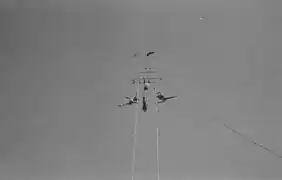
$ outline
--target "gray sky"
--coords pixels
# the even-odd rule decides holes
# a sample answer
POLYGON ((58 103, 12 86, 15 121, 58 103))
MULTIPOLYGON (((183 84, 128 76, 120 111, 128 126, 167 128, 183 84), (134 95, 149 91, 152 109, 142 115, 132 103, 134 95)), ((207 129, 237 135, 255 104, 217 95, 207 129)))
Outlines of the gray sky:
POLYGON ((149 112, 141 115, 141 122, 138 127, 137 148, 137 180, 154 179, 156 175, 155 150, 156 127, 160 125, 161 131, 160 159, 161 163, 161 179, 194 180, 221 179, 242 180, 269 179, 282 179, 282 160, 245 141, 239 136, 230 132, 213 120, 224 122, 281 154, 282 154, 281 132, 282 82, 281 40, 282 17, 281 10, 282 1, 274 0, 173 0, 102 0, 98 1, 52 0, 48 1, 36 0, 1 1, 0 38, 1 72, 0 171, 0 179, 25 180, 90 180, 131 179, 130 171, 132 155, 132 139, 131 134, 134 118, 134 108, 117 109, 116 105, 122 102, 124 96, 134 95, 136 89, 130 85, 130 78, 134 76, 135 63, 129 58, 136 52, 157 51, 156 67, 165 80, 159 87, 166 95, 178 95, 182 98, 163 105, 160 114, 155 113, 153 105, 149 106, 149 112), (204 16, 205 20, 201 21, 200 16, 204 16))

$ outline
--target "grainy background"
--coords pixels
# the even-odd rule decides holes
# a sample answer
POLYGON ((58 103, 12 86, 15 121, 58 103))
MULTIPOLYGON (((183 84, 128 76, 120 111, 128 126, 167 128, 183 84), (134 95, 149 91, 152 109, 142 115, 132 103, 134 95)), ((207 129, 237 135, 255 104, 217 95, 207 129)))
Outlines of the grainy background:
POLYGON ((155 132, 157 126, 161 126, 161 138, 160 155, 162 180, 193 180, 228 179, 235 180, 282 179, 282 159, 278 159, 259 148, 252 145, 214 121, 225 122, 245 134, 282 154, 281 130, 282 102, 282 63, 281 59, 282 51, 282 16, 281 11, 282 1, 276 0, 98 0, 21 0, 15 1, 2 0, 0 4, 0 53, 1 57, 0 94, 0 180, 93 180, 130 179, 130 168, 132 156, 132 139, 131 134, 134 117, 134 108, 117 109, 116 105, 123 102, 123 96, 134 95, 136 89, 130 85, 130 79, 134 74, 135 65, 130 57, 136 52, 156 51, 157 57, 156 66, 166 80, 159 87, 167 95, 178 95, 182 98, 163 105, 160 114, 156 114, 151 104, 147 114, 141 114, 141 123, 138 128, 137 151, 137 180, 154 180, 156 175, 155 164, 155 132), (205 19, 199 20, 202 15, 205 19))

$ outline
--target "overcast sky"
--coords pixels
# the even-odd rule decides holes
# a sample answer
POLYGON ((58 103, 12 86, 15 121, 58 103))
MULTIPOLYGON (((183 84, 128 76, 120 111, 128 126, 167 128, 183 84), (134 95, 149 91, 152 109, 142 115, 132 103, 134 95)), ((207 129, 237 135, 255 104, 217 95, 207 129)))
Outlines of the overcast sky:
MULTIPOLYGON (((249 180, 267 180, 282 179, 282 160, 247 142, 239 136, 229 131, 217 122, 226 123, 278 153, 282 154, 282 110, 282 50, 282 15, 281 11, 282 1, 276 0, 98 0, 29 0, 9 1, 0 2, 0 57, 1 106, 0 115, 0 180, 92 180, 131 179, 132 141, 131 135, 135 113, 133 108, 118 109, 116 105, 122 103, 124 96, 133 96, 136 90, 130 83, 130 79, 135 75, 136 63, 130 58, 137 52, 156 51, 155 59, 151 59, 165 80, 158 87, 167 95, 180 95, 179 99, 168 103, 161 107, 161 113, 157 114, 153 105, 149 104, 149 112, 140 114, 140 123, 137 131, 136 180, 153 180, 156 176, 156 126, 161 128, 160 146, 161 180, 208 180, 212 179, 249 180)), ((140 58, 138 68, 147 60, 140 58)))

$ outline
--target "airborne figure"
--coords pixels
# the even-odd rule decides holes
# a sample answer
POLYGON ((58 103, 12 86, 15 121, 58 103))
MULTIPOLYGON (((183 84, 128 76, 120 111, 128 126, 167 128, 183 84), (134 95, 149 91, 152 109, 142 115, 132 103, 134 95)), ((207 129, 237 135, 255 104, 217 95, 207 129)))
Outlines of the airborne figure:
POLYGON ((138 104, 139 102, 139 98, 137 96, 137 91, 136 94, 133 98, 128 97, 128 96, 124 98, 128 100, 130 100, 126 103, 124 103, 116 106, 120 107, 129 106, 134 104, 138 104))
POLYGON ((146 97, 144 95, 142 98, 143 107, 142 105, 142 109, 145 113, 147 111, 148 105, 146 101, 146 97))
POLYGON ((155 54, 155 52, 151 51, 147 53, 146 56, 149 56, 155 54))
POLYGON ((158 100, 155 104, 158 104, 166 102, 168 100, 173 99, 179 97, 177 96, 168 96, 166 97, 160 92, 155 93, 158 95, 156 96, 158 100))
POLYGON ((148 91, 151 84, 151 83, 155 83, 156 82, 152 82, 148 79, 146 83, 146 79, 147 78, 143 77, 144 91, 145 92, 147 92, 148 91))
MULTIPOLYGON (((156 111, 159 112, 159 108, 158 105, 162 103, 164 103, 168 100, 177 98, 179 96, 169 96, 165 97, 161 92, 157 92, 156 94, 156 98, 159 100, 155 102, 156 107, 156 111)), ((153 91, 154 92, 157 90, 154 88, 153 91)))
POLYGON ((152 80, 162 80, 162 78, 157 77, 153 77, 143 76, 137 79, 133 79, 132 81, 132 84, 138 84, 136 83, 142 84, 144 85, 144 89, 143 87, 144 92, 147 92, 148 91, 150 86, 152 86, 150 85, 157 82, 151 81, 152 80))

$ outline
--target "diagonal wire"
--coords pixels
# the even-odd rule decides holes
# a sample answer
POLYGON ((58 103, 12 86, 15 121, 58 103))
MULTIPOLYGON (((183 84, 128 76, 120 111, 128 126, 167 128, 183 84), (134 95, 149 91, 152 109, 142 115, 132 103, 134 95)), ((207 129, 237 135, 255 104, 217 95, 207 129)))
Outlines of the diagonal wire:
POLYGON ((263 149, 269 153, 270 153, 276 157, 281 158, 282 158, 282 156, 277 154, 272 150, 271 150, 262 144, 255 141, 243 134, 237 131, 231 127, 227 125, 224 122, 223 125, 226 129, 230 130, 234 133, 239 135, 245 139, 246 140, 250 142, 256 146, 257 146, 263 149))

